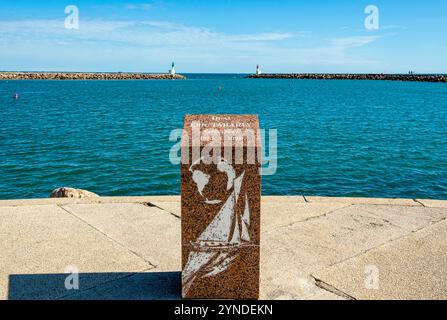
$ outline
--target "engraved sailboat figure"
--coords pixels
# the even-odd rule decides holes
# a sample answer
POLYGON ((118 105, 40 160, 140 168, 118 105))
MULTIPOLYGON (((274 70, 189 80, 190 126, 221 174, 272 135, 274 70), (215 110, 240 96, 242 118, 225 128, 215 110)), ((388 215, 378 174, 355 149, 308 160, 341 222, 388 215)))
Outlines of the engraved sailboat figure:
POLYGON ((250 242, 249 228, 250 224, 250 216, 248 198, 246 193, 244 196, 244 207, 243 214, 238 214, 235 209, 239 199, 244 172, 238 178, 234 179, 233 184, 234 188, 232 193, 212 221, 200 235, 196 241, 191 243, 192 248, 187 261, 183 274, 183 290, 185 295, 197 277, 207 277, 214 276, 227 270, 237 256, 237 248, 250 242))

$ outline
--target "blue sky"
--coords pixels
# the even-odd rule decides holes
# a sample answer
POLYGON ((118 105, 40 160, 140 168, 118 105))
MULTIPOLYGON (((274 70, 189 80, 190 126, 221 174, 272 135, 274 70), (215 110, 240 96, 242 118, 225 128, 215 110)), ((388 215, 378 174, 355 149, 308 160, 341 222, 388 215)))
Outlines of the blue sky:
POLYGON ((0 70, 97 71, 165 72, 175 60, 178 72, 253 72, 256 64, 260 64, 263 72, 407 72, 411 70, 422 73, 447 73, 447 0, 386 0, 382 1, 344 0, 244 1, 158 0, 126 1, 13 1, 1 0, 0 5, 0 70), (364 11, 367 5, 375 5, 379 10, 379 30, 366 30, 364 23, 367 16, 364 11), (79 29, 66 29, 64 23, 67 15, 63 12, 67 5, 76 5, 79 9, 79 29))

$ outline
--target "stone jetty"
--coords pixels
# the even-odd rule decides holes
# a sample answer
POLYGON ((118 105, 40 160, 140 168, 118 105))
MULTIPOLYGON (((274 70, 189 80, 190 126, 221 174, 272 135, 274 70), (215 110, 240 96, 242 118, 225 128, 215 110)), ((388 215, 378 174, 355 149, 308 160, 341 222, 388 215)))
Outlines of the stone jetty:
POLYGON ((258 75, 254 74, 247 76, 247 78, 270 79, 307 79, 330 80, 378 80, 401 81, 428 82, 443 82, 447 83, 447 75, 437 74, 390 74, 328 74, 305 73, 301 74, 260 74, 258 75))
POLYGON ((153 80, 176 79, 186 79, 185 76, 178 74, 160 74, 138 73, 94 73, 48 72, 0 72, 0 80, 153 80))

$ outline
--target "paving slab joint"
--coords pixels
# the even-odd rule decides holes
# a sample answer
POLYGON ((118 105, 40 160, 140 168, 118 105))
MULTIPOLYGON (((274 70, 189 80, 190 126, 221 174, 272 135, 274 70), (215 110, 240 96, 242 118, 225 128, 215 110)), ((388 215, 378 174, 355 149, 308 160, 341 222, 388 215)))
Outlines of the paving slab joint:
POLYGON ((150 202, 143 202, 142 204, 148 207, 154 207, 166 212, 170 214, 176 218, 179 219, 180 219, 182 218, 178 215, 165 209, 154 204, 150 202))
POLYGON ((424 207, 426 207, 422 202, 417 199, 413 199, 414 201, 424 207))
POLYGON ((86 221, 64 207, 64 205, 59 205, 57 206, 80 221, 86 224, 94 230, 98 232, 104 236, 110 241, 116 244, 125 249, 144 261, 145 262, 152 268, 156 268, 158 266, 149 261, 141 255, 134 251, 129 248, 123 244, 112 238, 105 233, 86 221))
POLYGON ((343 206, 322 214, 316 216, 312 216, 299 221, 295 221, 290 223, 286 225, 279 226, 264 233, 269 234, 279 231, 277 230, 279 229, 285 228, 293 226, 297 224, 305 223, 309 221, 317 219, 326 217, 327 215, 332 214, 339 210, 344 209, 348 207, 352 206, 352 204, 347 204, 343 206))
POLYGON ((340 297, 346 300, 356 300, 355 298, 344 292, 325 282, 321 280, 316 278, 312 275, 310 275, 314 280, 315 281, 315 285, 321 289, 327 291, 340 297))
POLYGON ((384 242, 374 247, 372 247, 357 253, 344 259, 334 262, 326 266, 328 268, 339 264, 344 262, 358 257, 371 251, 395 242, 402 239, 410 236, 413 234, 420 232, 425 229, 431 226, 447 221, 447 218, 442 218, 437 221, 433 221, 422 227, 411 231, 396 238, 391 239, 384 242))

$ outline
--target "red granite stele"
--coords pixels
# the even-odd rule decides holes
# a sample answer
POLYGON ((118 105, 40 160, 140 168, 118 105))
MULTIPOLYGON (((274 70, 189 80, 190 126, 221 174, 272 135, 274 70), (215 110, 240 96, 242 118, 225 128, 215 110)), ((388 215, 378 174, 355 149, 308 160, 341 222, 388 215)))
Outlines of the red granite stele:
POLYGON ((260 225, 260 205, 261 183, 260 171, 261 145, 258 133, 259 125, 257 115, 187 115, 185 118, 181 149, 182 155, 181 176, 182 232, 182 294, 184 298, 241 299, 257 299, 259 295, 260 225))

